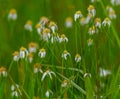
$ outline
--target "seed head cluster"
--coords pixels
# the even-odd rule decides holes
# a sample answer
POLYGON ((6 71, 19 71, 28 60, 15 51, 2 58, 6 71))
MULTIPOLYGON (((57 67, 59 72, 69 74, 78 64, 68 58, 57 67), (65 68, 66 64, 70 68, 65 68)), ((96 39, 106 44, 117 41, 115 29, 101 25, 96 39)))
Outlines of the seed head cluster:
MULTIPOLYGON (((44 92, 45 97, 50 98, 54 94, 52 90, 51 90, 51 81, 53 84, 55 77, 56 79, 58 75, 64 78, 63 81, 61 79, 61 86, 58 87, 64 88, 68 88, 72 83, 69 79, 65 79, 64 75, 68 77, 70 76, 68 72, 66 71, 70 70, 74 70, 68 67, 70 67, 77 66, 74 68, 78 68, 83 69, 79 66, 86 65, 82 63, 86 60, 84 60, 86 53, 85 47, 89 53, 92 49, 95 49, 95 46, 96 36, 102 35, 102 30, 109 30, 111 27, 112 22, 116 19, 117 19, 117 12, 115 11, 113 6, 118 5, 120 4, 120 0, 110 0, 112 6, 107 6, 106 7, 105 11, 106 16, 98 16, 96 6, 92 3, 99 2, 99 0, 91 0, 92 4, 87 6, 86 10, 87 12, 86 14, 82 13, 82 10, 78 10, 74 12, 74 15, 65 17, 65 21, 63 26, 65 27, 66 31, 63 32, 63 31, 57 22, 53 21, 50 17, 44 16, 40 17, 39 21, 35 23, 34 22, 34 21, 28 19, 28 20, 24 22, 23 29, 26 34, 22 34, 25 36, 25 40, 27 43, 20 46, 18 50, 13 51, 12 58, 12 60, 13 64, 9 67, 8 71, 7 68, 3 66, 0 67, 0 77, 6 77, 8 76, 12 65, 15 63, 22 72, 22 70, 24 71, 23 76, 21 79, 23 79, 23 85, 19 85, 14 82, 12 83, 14 83, 11 87, 11 96, 14 97, 18 97, 23 95, 21 90, 25 91, 24 90, 23 87, 25 79, 28 75, 27 76, 26 72, 30 72, 32 76, 37 77, 36 81, 32 82, 39 84, 35 86, 35 87, 39 85, 46 86, 50 88, 45 89, 45 94, 44 92), (86 34, 80 33, 83 28, 86 33, 86 34), (49 82, 50 84, 49 85, 45 85, 42 83, 47 82, 49 82), (61 74, 57 72, 59 67, 61 70, 61 74), (72 53, 70 49, 72 47, 73 52, 72 53), (79 36, 84 35, 83 38, 79 36), (71 39, 68 37, 72 35, 71 39), (86 42, 82 42, 83 39, 86 42), (73 43, 76 42, 76 44, 73 43), (30 38, 28 37, 31 36, 30 38), (71 64, 68 63, 70 62, 71 64)), ((18 19, 18 15, 20 18, 19 14, 16 9, 11 9, 8 14, 8 21, 12 22, 18 19)), ((100 68, 100 74, 99 72, 100 77, 103 77, 111 74, 112 73, 108 70, 107 70, 100 68)), ((81 73, 84 74, 83 77, 85 80, 87 77, 92 78, 92 74, 90 73, 81 73)), ((76 71, 80 71, 79 69, 75 69, 76 71)), ((75 87, 77 86, 73 83, 75 87)), ((36 96, 33 98, 36 99, 36 96)), ((78 75, 77 72, 76 75, 78 75)))

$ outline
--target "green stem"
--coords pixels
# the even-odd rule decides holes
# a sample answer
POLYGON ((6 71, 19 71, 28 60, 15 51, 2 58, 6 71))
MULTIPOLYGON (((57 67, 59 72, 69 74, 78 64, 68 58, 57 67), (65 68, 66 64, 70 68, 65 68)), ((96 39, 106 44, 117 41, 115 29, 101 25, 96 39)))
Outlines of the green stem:
POLYGON ((9 67, 8 71, 9 73, 12 67, 13 61, 13 60, 12 60, 9 67))
POLYGON ((31 99, 29 95, 27 93, 23 88, 21 88, 26 96, 28 98, 26 99, 31 99))
POLYGON ((75 40, 76 48, 76 52, 78 52, 78 45, 77 40, 78 42, 77 37, 77 23, 75 23, 75 40))

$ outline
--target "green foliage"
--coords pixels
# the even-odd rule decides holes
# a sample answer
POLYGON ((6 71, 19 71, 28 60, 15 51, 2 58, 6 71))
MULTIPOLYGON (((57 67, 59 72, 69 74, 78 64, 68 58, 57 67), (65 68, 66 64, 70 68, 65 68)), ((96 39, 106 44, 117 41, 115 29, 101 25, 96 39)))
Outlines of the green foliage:
POLYGON ((120 16, 120 11, 119 13, 120 5, 119 0, 114 0, 114 4, 112 4, 111 0, 63 0, 0 0, 0 99, 56 99, 54 98, 61 99, 120 99, 120 32, 119 34, 120 22, 119 18, 120 16), (11 17, 10 14, 16 14, 17 17, 11 17))

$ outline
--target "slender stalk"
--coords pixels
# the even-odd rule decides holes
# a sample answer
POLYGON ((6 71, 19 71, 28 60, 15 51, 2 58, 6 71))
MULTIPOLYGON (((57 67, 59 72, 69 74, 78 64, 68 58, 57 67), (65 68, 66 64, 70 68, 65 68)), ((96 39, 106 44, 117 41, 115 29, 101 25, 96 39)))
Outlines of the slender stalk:
POLYGON ((78 53, 78 40, 77 37, 78 39, 77 35, 78 37, 77 32, 78 34, 77 27, 77 21, 75 24, 75 39, 76 49, 76 53, 78 53))
POLYGON ((13 64, 13 60, 12 60, 9 67, 8 72, 10 72, 13 64))

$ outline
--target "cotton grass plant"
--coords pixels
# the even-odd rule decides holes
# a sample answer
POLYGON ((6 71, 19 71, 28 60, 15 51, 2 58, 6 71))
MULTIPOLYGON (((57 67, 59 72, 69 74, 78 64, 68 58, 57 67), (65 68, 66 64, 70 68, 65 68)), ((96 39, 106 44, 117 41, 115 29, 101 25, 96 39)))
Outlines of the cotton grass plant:
POLYGON ((15 0, 5 1, 0 0, 0 9, 1 15, 0 22, 0 52, 0 99, 119 99, 120 97, 120 42, 119 25, 120 21, 119 18, 120 14, 119 13, 120 6, 119 0, 110 0, 106 1, 102 0, 82 0, 78 1, 68 0, 65 1, 61 0, 56 1, 48 0, 42 0, 30 1, 30 4, 26 3, 26 1, 22 1, 14 2, 17 4, 11 4, 15 0), (4 5, 8 4, 9 6, 4 5), (28 6, 31 5, 31 7, 28 6), (6 9, 3 8, 6 7, 6 9))

